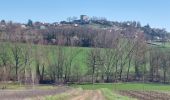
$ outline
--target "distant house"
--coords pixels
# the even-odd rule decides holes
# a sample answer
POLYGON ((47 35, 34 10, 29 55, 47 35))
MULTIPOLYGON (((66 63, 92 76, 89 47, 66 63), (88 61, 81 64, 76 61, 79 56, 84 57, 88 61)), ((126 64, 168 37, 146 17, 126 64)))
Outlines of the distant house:
POLYGON ((162 39, 161 37, 157 36, 156 37, 155 35, 154 40, 159 41, 163 40, 162 39))
POLYGON ((35 22, 34 24, 34 28, 41 29, 41 26, 43 26, 43 23, 39 22, 35 22))
POLYGON ((51 25, 56 26, 60 25, 59 24, 58 22, 55 22, 51 25))
POLYGON ((6 28, 6 25, 0 25, 0 28, 6 28))
POLYGON ((80 20, 85 21, 89 21, 89 17, 86 15, 80 15, 80 20))
POLYGON ((47 27, 50 26, 50 23, 43 23, 43 25, 47 27))
POLYGON ((23 28, 24 29, 28 27, 24 24, 21 24, 21 28, 23 28))
POLYGON ((35 21, 34 26, 40 26, 44 24, 40 22, 36 22, 35 21))
POLYGON ((69 24, 69 22, 63 21, 61 21, 60 24, 69 24))
POLYGON ((78 27, 78 24, 74 24, 74 27, 78 27))
POLYGON ((57 41, 56 39, 51 39, 51 41, 54 45, 57 41))
POLYGON ((46 29, 46 28, 43 24, 42 26, 41 24, 40 29, 46 29))

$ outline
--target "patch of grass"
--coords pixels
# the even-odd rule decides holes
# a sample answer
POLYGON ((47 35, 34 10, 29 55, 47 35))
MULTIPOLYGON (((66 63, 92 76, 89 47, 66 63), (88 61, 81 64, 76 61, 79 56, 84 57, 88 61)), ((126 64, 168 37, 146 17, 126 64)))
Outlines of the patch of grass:
POLYGON ((74 87, 78 87, 89 90, 93 90, 97 89, 106 88, 110 90, 139 90, 154 91, 170 91, 170 85, 159 84, 151 83, 99 83, 97 84, 87 84, 75 85, 71 85, 74 87))
POLYGON ((116 90, 138 90, 153 91, 170 91, 170 85, 161 84, 151 83, 116 83, 118 84, 113 84, 113 89, 116 90))
POLYGON ((111 83, 100 83, 92 84, 88 83, 86 84, 82 84, 78 85, 74 84, 70 86, 77 88, 81 88, 85 90, 94 90, 104 88, 111 89, 112 91, 113 87, 113 84, 111 83))
POLYGON ((63 94, 52 96, 47 96, 43 99, 46 100, 68 100, 70 95, 66 93, 63 93, 63 94))
POLYGON ((13 90, 18 89, 25 89, 25 86, 21 84, 15 83, 0 83, 0 89, 15 89, 13 90))
POLYGON ((36 89, 48 90, 51 89, 49 90, 56 89, 57 89, 57 86, 49 85, 36 85, 35 88, 36 89))
POLYGON ((133 99, 125 96, 122 96, 118 94, 117 93, 110 90, 106 88, 101 88, 103 89, 99 89, 103 92, 102 93, 104 96, 106 100, 135 100, 137 99, 133 99))
POLYGON ((0 89, 6 89, 15 90, 28 89, 38 89, 42 90, 55 89, 57 88, 57 86, 49 85, 33 85, 35 86, 31 85, 27 85, 16 83, 0 83, 0 89))

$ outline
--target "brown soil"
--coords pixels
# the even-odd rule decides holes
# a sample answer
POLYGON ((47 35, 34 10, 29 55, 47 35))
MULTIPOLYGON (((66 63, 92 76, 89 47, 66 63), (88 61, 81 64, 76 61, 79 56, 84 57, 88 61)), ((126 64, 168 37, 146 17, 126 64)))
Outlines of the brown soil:
POLYGON ((42 100, 42 98, 41 97, 49 95, 54 95, 58 94, 65 93, 69 94, 70 96, 69 100, 105 100, 101 91, 99 90, 82 90, 70 88, 62 86, 63 87, 59 87, 55 89, 46 90, 34 89, 36 90, 31 89, 25 90, 1 90, 0 93, 0 100, 32 100, 34 98, 35 98, 34 100, 42 100))
POLYGON ((164 93, 153 91, 120 91, 121 96, 122 95, 131 97, 136 98, 139 100, 170 100, 170 95, 166 93, 164 93))
POLYGON ((71 98, 70 100, 104 100, 104 98, 100 90, 84 90, 80 92, 79 93, 78 95, 71 98))
POLYGON ((52 95, 63 93, 70 89, 66 87, 59 87, 59 88, 51 90, 42 90, 38 89, 34 90, 1 90, 0 93, 0 100, 25 100, 23 99, 28 100, 27 98, 32 98, 41 96, 52 95))

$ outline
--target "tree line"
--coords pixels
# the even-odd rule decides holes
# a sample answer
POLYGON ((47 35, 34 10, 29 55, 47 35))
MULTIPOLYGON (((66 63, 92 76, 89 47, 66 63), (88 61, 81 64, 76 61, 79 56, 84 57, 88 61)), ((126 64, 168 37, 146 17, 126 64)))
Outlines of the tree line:
POLYGON ((59 40, 58 46, 38 44, 34 44, 33 42, 27 41, 25 43, 4 41, 0 43, 0 73, 1 75, 0 80, 4 82, 9 81, 15 81, 27 84, 52 83, 60 84, 61 83, 70 83, 79 82, 77 83, 89 82, 93 83, 98 82, 120 82, 118 81, 127 82, 131 81, 148 82, 159 82, 168 83, 169 81, 170 57, 168 48, 164 47, 159 47, 150 45, 149 46, 145 40, 144 33, 138 30, 134 30, 132 34, 130 30, 129 35, 122 35, 123 30, 121 33, 114 31, 110 31, 106 33, 106 31, 97 32, 95 35, 95 38, 93 38, 93 48, 82 48, 74 47, 74 44, 69 44, 72 46, 63 46, 64 41, 62 37, 59 40))

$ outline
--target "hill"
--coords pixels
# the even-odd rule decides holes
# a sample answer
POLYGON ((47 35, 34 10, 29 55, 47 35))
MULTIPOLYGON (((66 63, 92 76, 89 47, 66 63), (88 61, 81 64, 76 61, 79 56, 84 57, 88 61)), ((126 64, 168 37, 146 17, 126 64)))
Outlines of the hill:
MULTIPOLYGON (((109 37, 113 37, 116 34, 122 35, 123 37, 130 38, 134 38, 139 34, 143 34, 144 40, 149 42, 153 41, 164 42, 168 42, 170 37, 168 32, 164 29, 155 28, 151 28, 149 25, 141 26, 140 22, 133 21, 119 22, 113 21, 109 21, 105 18, 101 17, 93 17, 89 18, 89 17, 85 15, 81 15, 83 16, 80 16, 80 20, 74 17, 69 17, 67 21, 56 22, 52 23, 34 22, 30 19, 27 24, 15 23, 11 22, 7 22, 4 20, 1 21, 0 26, 0 40, 3 41, 7 41, 20 42, 24 43, 29 41, 30 42, 37 44, 48 44, 59 45, 70 46, 75 45, 73 46, 88 47, 94 47, 96 40, 97 39, 102 41, 102 38, 111 35, 113 35, 109 37)), ((98 47, 101 47, 106 44, 101 44, 103 45, 98 47)))

